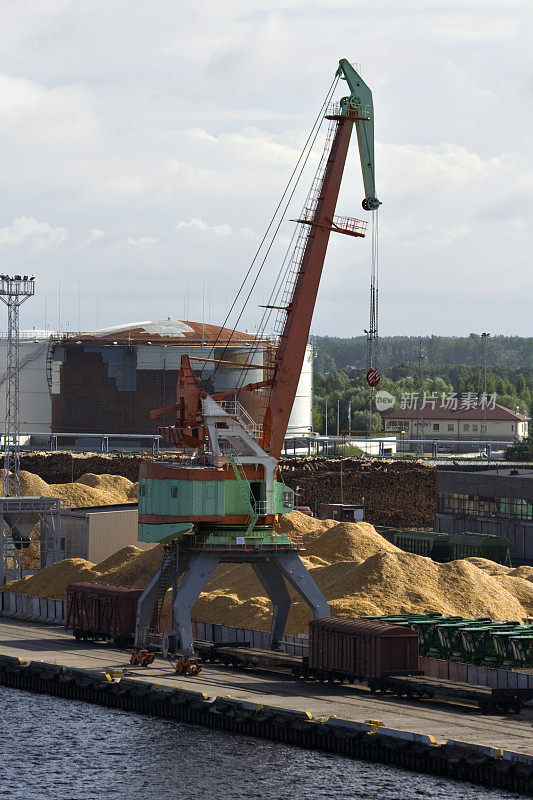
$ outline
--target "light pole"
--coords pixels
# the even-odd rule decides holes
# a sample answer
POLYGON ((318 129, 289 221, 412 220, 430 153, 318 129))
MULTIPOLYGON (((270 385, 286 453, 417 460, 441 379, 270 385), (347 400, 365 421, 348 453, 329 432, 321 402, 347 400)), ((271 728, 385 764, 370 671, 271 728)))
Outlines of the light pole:
POLYGON ((490 333, 484 332, 482 333, 483 353, 483 373, 484 371, 483 388, 484 401, 483 410, 483 428, 482 433, 487 437, 487 340, 490 336, 490 333))

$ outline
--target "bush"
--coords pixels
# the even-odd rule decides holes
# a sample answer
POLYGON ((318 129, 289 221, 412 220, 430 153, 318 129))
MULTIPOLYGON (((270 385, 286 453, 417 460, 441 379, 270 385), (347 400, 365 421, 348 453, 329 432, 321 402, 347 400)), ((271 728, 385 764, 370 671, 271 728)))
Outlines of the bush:
POLYGON ((503 458, 508 461, 525 461, 529 462, 533 461, 533 439, 531 436, 521 441, 509 446, 504 453, 503 458))

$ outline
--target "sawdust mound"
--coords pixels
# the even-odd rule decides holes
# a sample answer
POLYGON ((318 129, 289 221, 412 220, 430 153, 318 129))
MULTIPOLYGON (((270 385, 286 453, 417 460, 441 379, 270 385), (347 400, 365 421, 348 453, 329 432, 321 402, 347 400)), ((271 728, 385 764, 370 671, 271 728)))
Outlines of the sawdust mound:
POLYGON ((5 584, 4 591, 57 599, 66 599, 67 584, 80 581, 123 586, 129 588, 145 588, 159 567, 164 553, 162 544, 145 551, 131 545, 121 549, 97 565, 83 559, 67 559, 48 566, 32 576, 5 584))
POLYGON ((277 533, 285 534, 290 539, 302 539, 305 541, 323 533, 323 532, 337 523, 331 520, 320 520, 301 513, 295 510, 281 517, 275 529, 277 533))
POLYGON ((50 496, 60 497, 70 501, 73 508, 107 505, 113 505, 124 501, 115 494, 78 483, 70 484, 49 484, 50 496))
POLYGON ((525 616, 533 617, 533 583, 529 580, 519 577, 508 575, 501 575, 496 577, 500 585, 505 589, 521 603, 526 612, 525 616))
MULTIPOLYGON (((302 554, 315 580, 330 604, 332 613, 353 616, 368 614, 435 611, 448 615, 485 616, 495 619, 517 620, 533 615, 533 567, 512 569, 484 559, 472 558, 441 564, 424 557, 401 551, 382 537, 367 523, 341 523, 317 520, 295 511, 284 517, 277 530, 305 542, 307 551, 302 554)), ((88 581, 134 588, 145 588, 160 565, 164 552, 162 544, 147 550, 129 545, 96 566, 82 559, 70 559, 47 567, 32 577, 6 585, 5 590, 44 597, 65 598, 68 583, 78 581, 88 581)), ((222 564, 218 567, 193 610, 193 618, 242 627, 269 629, 271 620, 272 607, 251 565, 222 564)), ((23 486, 31 493, 41 495, 56 493, 61 488, 69 492, 77 485, 77 491, 115 498, 119 492, 132 491, 134 484, 108 476, 85 475, 83 483, 49 486, 31 473, 25 473, 23 486)), ((293 603, 286 631, 294 634, 306 629, 312 614, 295 590, 288 587, 293 603)))
POLYGON ((508 574, 511 577, 521 578, 528 581, 533 582, 533 566, 523 565, 516 568, 510 570, 508 574))
POLYGON ((134 486, 133 482, 123 476, 117 475, 105 474, 99 475, 91 473, 86 473, 77 479, 76 483, 85 485, 107 493, 116 496, 118 502, 128 502, 130 499, 130 495, 134 486))
MULTIPOLYGON (((131 558, 120 566, 105 573, 105 582, 110 584, 132 588, 145 588, 156 572, 160 565, 164 555, 164 550, 163 545, 158 545, 150 549, 140 552, 135 558, 131 558)), ((121 549, 118 555, 126 550, 130 551, 130 547, 121 549)), ((95 569, 97 569, 102 565, 96 565, 95 569)))
POLYGON ((141 554, 144 550, 134 545, 128 545, 113 554, 103 561, 95 565, 95 570, 104 575, 114 570, 123 569, 141 554))
POLYGON ((512 572, 511 568, 485 558, 477 557, 470 557, 465 560, 479 568, 479 569, 487 571, 490 575, 506 575, 512 572))
POLYGON ((308 557, 313 556, 318 557, 327 563, 333 563, 341 561, 355 561, 359 563, 378 552, 399 552, 398 548, 389 542, 376 532, 372 525, 363 522, 357 523, 341 522, 325 531, 307 543, 305 555, 308 557))
POLYGON ((38 476, 30 472, 21 469, 20 474, 20 490, 22 496, 27 496, 48 497, 53 496, 50 485, 48 484, 38 476))
MULTIPOLYGON (((465 560, 439 564, 430 559, 401 551, 382 552, 374 554, 361 563, 343 561, 312 569, 311 574, 329 602, 333 614, 356 616, 371 614, 436 611, 447 615, 486 616, 496 619, 520 620, 529 615, 528 608, 533 600, 533 591, 526 592, 527 581, 504 586, 498 579, 465 560)), ((215 577, 193 609, 194 617, 236 626, 269 628, 271 608, 261 589, 258 596, 250 596, 259 587, 254 575, 253 584, 242 572, 239 579, 246 581, 247 591, 238 590, 237 567, 225 574, 215 577), (223 597, 225 602, 219 608, 217 600, 223 597), (223 585, 215 585, 222 577, 223 585)), ((293 602, 286 631, 293 634, 305 630, 312 615, 306 604, 291 590, 293 602)))
POLYGON ((66 589, 69 583, 82 581, 87 582, 102 582, 100 573, 96 572, 92 563, 83 559, 75 558, 57 562, 41 570, 34 575, 18 581, 13 581, 5 584, 2 590, 6 591, 47 598, 62 599, 66 598, 66 589))
POLYGON ((22 496, 58 497, 69 500, 74 507, 121 504, 136 501, 138 493, 138 483, 135 484, 126 478, 114 475, 96 475, 89 473, 83 475, 76 481, 72 483, 49 484, 33 473, 22 470, 20 474, 22 496))

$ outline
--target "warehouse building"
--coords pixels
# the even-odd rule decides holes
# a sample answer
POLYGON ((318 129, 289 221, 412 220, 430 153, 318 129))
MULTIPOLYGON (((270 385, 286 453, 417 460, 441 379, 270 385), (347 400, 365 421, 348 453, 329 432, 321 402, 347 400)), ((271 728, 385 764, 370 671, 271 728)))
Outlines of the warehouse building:
MULTIPOLYGON (((483 409, 480 404, 469 408, 444 408, 436 403, 435 407, 427 406, 422 409, 424 433, 424 438, 445 441, 465 443, 482 440, 494 442, 509 442, 521 440, 528 436, 528 425, 530 417, 497 404, 483 409)), ((386 430, 402 431, 406 439, 417 438, 420 410, 416 408, 407 408, 387 411, 383 414, 386 430)))
POLYGON ((54 544, 54 561, 70 558, 82 558, 95 563, 103 561, 124 547, 131 545, 146 548, 138 539, 138 520, 137 503, 104 506, 86 507, 71 509, 61 509, 60 520, 54 544))
POLYGON ((436 530, 448 533, 459 533, 468 531, 503 536, 510 541, 512 563, 533 563, 533 468, 499 467, 495 469, 456 469, 439 466, 437 472, 437 501, 436 530))

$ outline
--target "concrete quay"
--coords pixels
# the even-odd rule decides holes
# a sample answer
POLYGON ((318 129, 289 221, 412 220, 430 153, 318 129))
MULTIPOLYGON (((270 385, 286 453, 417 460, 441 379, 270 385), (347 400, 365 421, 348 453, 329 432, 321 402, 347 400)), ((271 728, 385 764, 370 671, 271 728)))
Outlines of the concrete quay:
POLYGON ((205 693, 210 697, 229 697, 244 701, 309 712, 315 718, 335 717, 360 722, 370 719, 381 721, 388 728, 428 735, 442 743, 451 739, 499 749, 510 750, 533 756, 533 709, 527 707, 518 715, 488 715, 464 705, 429 701, 399 699, 391 695, 375 696, 364 687, 333 686, 316 683, 297 682, 289 675, 271 674, 257 670, 241 671, 205 664, 201 674, 195 678, 176 676, 168 662, 158 656, 148 669, 129 665, 129 654, 112 646, 77 641, 61 627, 1 618, 0 623, 0 654, 17 657, 25 661, 37 661, 103 673, 110 668, 124 670, 125 677, 167 687, 205 693))

